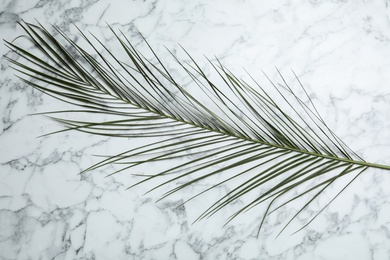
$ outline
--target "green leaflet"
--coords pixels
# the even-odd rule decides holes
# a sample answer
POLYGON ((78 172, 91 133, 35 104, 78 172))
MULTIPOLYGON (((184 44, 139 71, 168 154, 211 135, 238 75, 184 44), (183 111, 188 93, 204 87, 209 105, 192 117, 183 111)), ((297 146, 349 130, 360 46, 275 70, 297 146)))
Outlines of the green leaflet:
POLYGON ((344 176, 354 174, 352 179, 343 190, 360 174, 370 167, 390 170, 390 166, 380 165, 366 162, 341 141, 328 127, 317 111, 301 84, 302 89, 309 100, 309 105, 302 101, 289 86, 280 73, 284 85, 277 86, 269 82, 278 97, 273 97, 255 81, 250 84, 238 78, 217 60, 210 63, 222 83, 215 84, 185 50, 191 63, 182 62, 172 54, 178 65, 193 84, 185 87, 178 82, 144 39, 154 57, 149 61, 138 51, 124 35, 111 30, 123 50, 126 61, 122 61, 94 36, 96 45, 82 31, 78 32, 96 53, 89 53, 56 27, 58 38, 40 25, 22 23, 26 36, 37 48, 31 51, 13 42, 4 42, 19 58, 7 58, 18 72, 22 81, 53 97, 78 107, 74 110, 55 111, 44 113, 64 125, 65 129, 58 132, 73 130, 113 137, 136 138, 160 138, 156 142, 134 147, 130 140, 128 150, 116 155, 109 156, 82 172, 91 171, 114 163, 119 169, 109 174, 125 171, 131 172, 138 167, 152 163, 163 163, 169 160, 170 164, 156 173, 142 175, 143 179, 128 188, 159 178, 159 184, 148 192, 174 184, 174 188, 167 189, 160 199, 200 183, 209 183, 202 191, 186 199, 185 203, 221 185, 229 183, 234 186, 206 209, 197 220, 210 217, 222 209, 248 195, 251 199, 236 212, 229 217, 227 222, 258 205, 266 205, 263 215, 259 216, 259 232, 267 216, 289 203, 309 194, 309 199, 293 217, 287 225, 330 185, 344 176), (89 114, 90 121, 71 120, 52 116, 60 113, 75 114, 89 114), (285 196, 300 187, 306 187, 299 193, 290 197, 285 196), (106 115, 114 119, 99 121, 99 115, 106 115), (103 56, 97 48, 103 48, 108 55, 103 56), (199 92, 208 103, 198 98, 199 92))

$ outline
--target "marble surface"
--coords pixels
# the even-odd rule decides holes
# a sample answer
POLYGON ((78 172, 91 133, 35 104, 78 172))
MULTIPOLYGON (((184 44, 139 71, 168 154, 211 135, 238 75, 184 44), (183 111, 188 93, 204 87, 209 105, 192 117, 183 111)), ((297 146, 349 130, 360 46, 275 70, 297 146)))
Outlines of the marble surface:
MULTIPOLYGON (((143 188, 125 190, 133 181, 131 176, 125 173, 106 178, 102 170, 81 175, 77 173, 97 160, 92 154, 110 153, 121 146, 127 146, 126 142, 74 132, 35 138, 60 128, 57 124, 41 116, 29 116, 33 113, 64 108, 64 104, 45 96, 17 80, 3 56, 9 50, 1 43, 0 105, 0 259, 300 259, 351 259, 390 259, 390 172, 370 169, 359 178, 313 222, 299 233, 292 235, 287 232, 276 238, 279 231, 297 209, 294 205, 287 206, 267 222, 260 236, 256 238, 258 219, 246 215, 223 228, 224 216, 217 216, 191 225, 202 209, 202 200, 177 208, 181 200, 180 194, 156 204, 157 194, 143 195, 143 188)), ((264 71, 278 83, 275 66, 290 80, 293 69, 307 89, 324 118, 335 132, 367 161, 390 165, 390 4, 388 0, 366 1, 317 0, 305 1, 259 1, 255 0, 197 1, 147 0, 143 1, 73 0, 0 0, 0 36, 10 41, 22 33, 17 21, 39 22, 48 27, 53 24, 72 34, 76 32, 72 23, 87 31, 93 32, 99 39, 108 44, 114 39, 107 29, 107 23, 139 41, 136 30, 141 31, 162 58, 169 58, 164 46, 176 52, 182 44, 198 61, 206 63, 202 55, 219 57, 224 64, 238 75, 245 75, 244 67, 264 85, 269 84, 260 71, 264 71)), ((326 196, 311 207, 301 221, 306 219, 328 201, 326 196)))

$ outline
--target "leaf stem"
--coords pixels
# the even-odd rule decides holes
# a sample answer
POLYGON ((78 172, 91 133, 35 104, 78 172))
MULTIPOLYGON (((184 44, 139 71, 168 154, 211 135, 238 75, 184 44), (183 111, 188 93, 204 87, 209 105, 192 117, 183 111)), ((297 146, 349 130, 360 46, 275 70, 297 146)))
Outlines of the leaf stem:
MULTIPOLYGON (((339 157, 335 157, 324 154, 307 151, 302 150, 290 147, 288 147, 261 141, 260 140, 252 139, 241 136, 236 135, 226 132, 221 131, 211 128, 194 124, 185 120, 181 120, 171 116, 167 115, 160 115, 186 124, 189 124, 193 126, 202 128, 206 130, 213 131, 224 135, 228 135, 235 138, 244 140, 246 141, 258 143, 262 145, 268 146, 291 151, 312 156, 319 157, 326 159, 349 163, 363 166, 385 170, 390 170, 390 165, 385 165, 372 163, 364 161, 352 160, 347 158, 339 157)), ((157 113, 153 111, 149 111, 153 113, 157 113)))

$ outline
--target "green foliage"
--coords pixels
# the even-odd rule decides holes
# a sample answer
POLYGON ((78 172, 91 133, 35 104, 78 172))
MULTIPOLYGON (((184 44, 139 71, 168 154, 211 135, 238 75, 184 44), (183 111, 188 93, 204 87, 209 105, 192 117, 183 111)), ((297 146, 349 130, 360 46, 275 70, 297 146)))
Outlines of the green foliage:
POLYGON ((328 127, 317 111, 300 82, 301 92, 305 94, 309 102, 302 101, 281 76, 284 84, 277 86, 270 82, 275 95, 271 97, 270 91, 265 91, 254 79, 252 85, 238 78, 217 60, 210 63, 220 82, 215 84, 187 52, 189 62, 182 62, 172 54, 173 59, 192 82, 188 87, 179 83, 145 40, 144 41, 153 55, 152 59, 145 58, 124 35, 111 30, 124 52, 127 62, 122 61, 97 39, 95 45, 83 32, 79 32, 94 53, 87 51, 57 28, 54 35, 43 27, 23 22, 24 36, 37 48, 31 49, 6 41, 7 45, 19 58, 7 58, 18 72, 22 81, 50 96, 78 107, 78 109, 55 111, 44 113, 65 126, 60 132, 72 130, 118 138, 158 138, 155 142, 136 146, 129 140, 129 149, 119 154, 108 157, 86 169, 82 173, 113 164, 119 167, 113 174, 124 171, 131 171, 137 167, 154 163, 164 165, 158 173, 139 175, 144 178, 129 188, 157 179, 159 183, 149 191, 176 184, 162 195, 161 199, 178 192, 185 188, 203 182, 209 184, 201 192, 188 199, 183 203, 229 182, 233 187, 205 210, 197 220, 209 217, 247 195, 252 194, 249 201, 227 219, 227 223, 244 212, 258 205, 267 205, 259 223, 260 229, 266 217, 285 205, 306 195, 310 197, 286 226, 327 188, 341 177, 352 174, 353 178, 344 188, 369 167, 373 167, 390 170, 390 166, 378 165, 366 162, 341 141, 328 127), (72 115, 77 114, 87 114, 90 121, 75 120, 52 116, 56 114, 72 115), (107 117, 114 120, 99 120, 100 116, 107 117), (105 50, 105 56, 97 48, 105 50), (291 192, 298 189, 298 193, 291 192))

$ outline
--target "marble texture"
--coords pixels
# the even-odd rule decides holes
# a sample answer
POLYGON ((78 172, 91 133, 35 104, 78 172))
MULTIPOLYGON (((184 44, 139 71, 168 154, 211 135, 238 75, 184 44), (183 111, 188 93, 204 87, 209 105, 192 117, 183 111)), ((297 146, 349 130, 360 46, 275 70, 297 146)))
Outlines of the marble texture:
MULTIPOLYGON (((279 231, 296 210, 296 206, 290 204, 267 222, 260 236, 256 238, 257 219, 250 215, 238 219, 225 227, 221 227, 225 216, 217 216, 191 225, 202 207, 201 199, 179 208, 180 194, 155 204, 156 194, 143 196, 143 189, 126 190, 133 178, 125 173, 106 178, 102 170, 81 175, 77 173, 97 160, 92 154, 111 153, 126 142, 74 132, 35 138, 60 128, 57 124, 41 116, 29 116, 33 113, 65 108, 64 104, 45 96, 17 80, 3 56, 9 50, 1 43, 0 80, 0 259, 300 259, 351 259, 390 259, 390 172, 369 169, 360 177, 312 223, 299 233, 291 235, 287 232, 276 238, 279 231)), ((143 1, 75 0, 0 0, 0 34, 3 39, 12 40, 23 32, 16 22, 23 20, 33 23, 35 18, 47 27, 53 24, 70 33, 75 33, 73 22, 83 30, 93 32, 99 39, 108 44, 114 39, 107 29, 107 23, 139 41, 136 29, 141 31, 162 58, 169 58, 164 46, 176 52, 181 44, 196 58, 206 63, 202 55, 219 57, 224 64, 238 75, 244 75, 243 66, 263 84, 267 84, 261 70, 278 82, 275 65, 290 81, 293 77, 290 68, 296 72, 329 125, 341 138, 368 161, 390 165, 390 4, 388 0, 366 1, 319 0, 303 1, 259 1, 255 0, 197 1, 147 0, 143 1)), ((305 220, 330 198, 326 196, 312 206, 301 220, 305 220)))

